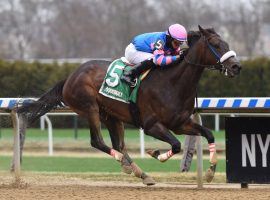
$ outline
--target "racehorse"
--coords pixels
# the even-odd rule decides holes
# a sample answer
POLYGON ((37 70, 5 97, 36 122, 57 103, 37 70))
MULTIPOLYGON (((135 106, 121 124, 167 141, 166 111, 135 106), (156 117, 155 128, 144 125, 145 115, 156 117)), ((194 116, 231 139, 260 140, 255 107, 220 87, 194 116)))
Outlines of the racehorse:
MULTIPOLYGON (((157 150, 149 150, 148 153, 155 158, 163 162, 167 160, 172 156, 180 152, 181 144, 173 134, 181 134, 201 136, 205 137, 209 143, 210 161, 210 166, 206 174, 208 183, 213 179, 216 167, 217 161, 214 136, 210 130, 194 122, 191 117, 193 113, 196 94, 196 90, 198 83, 205 68, 214 69, 229 77, 233 77, 239 74, 241 67, 240 63, 236 58, 235 52, 230 50, 228 44, 212 29, 204 29, 199 25, 199 31, 190 31, 188 34, 188 41, 189 49, 186 54, 183 61, 175 63, 165 69, 157 67, 152 70, 141 84, 139 90, 136 104, 139 111, 140 125, 146 134, 171 145, 171 149, 162 154, 157 150)), ((38 101, 32 103, 24 106, 18 109, 18 113, 26 115, 29 123, 30 123, 63 103, 68 106, 75 112, 88 120, 90 130, 91 144, 94 147, 110 155, 120 162, 126 173, 134 172, 135 176, 142 178, 144 184, 151 185, 155 183, 153 179, 138 167, 127 154, 124 141, 124 127, 123 123, 136 124, 132 115, 129 109, 129 104, 114 100, 104 96, 98 92, 101 86, 110 62, 109 61, 93 60, 83 64, 77 69, 66 79, 57 83, 54 87, 40 97, 38 101), (101 122, 105 124, 109 131, 112 143, 112 149, 105 144, 100 130, 101 122)))

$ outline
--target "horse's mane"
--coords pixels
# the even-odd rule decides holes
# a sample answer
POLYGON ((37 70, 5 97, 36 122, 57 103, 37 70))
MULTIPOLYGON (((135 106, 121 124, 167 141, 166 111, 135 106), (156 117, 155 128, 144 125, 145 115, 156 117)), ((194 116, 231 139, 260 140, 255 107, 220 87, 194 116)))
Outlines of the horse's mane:
MULTIPOLYGON (((199 40, 201 36, 201 32, 199 31, 189 31, 188 34, 188 46, 191 47, 199 40)), ((208 32, 212 34, 214 34, 218 35, 214 29, 215 28, 207 28, 209 29, 204 29, 208 32)))
POLYGON ((199 31, 189 31, 188 34, 187 43, 188 41, 188 46, 191 47, 200 39, 201 35, 199 31))

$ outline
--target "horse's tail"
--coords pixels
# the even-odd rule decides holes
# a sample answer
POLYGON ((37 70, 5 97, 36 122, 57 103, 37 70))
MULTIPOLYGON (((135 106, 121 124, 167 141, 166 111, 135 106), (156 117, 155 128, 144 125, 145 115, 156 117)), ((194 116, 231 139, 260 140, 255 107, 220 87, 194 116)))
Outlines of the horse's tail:
POLYGON ((59 106, 63 108, 63 97, 62 93, 63 87, 66 81, 67 80, 64 80, 60 81, 52 88, 44 94, 36 101, 26 104, 18 108, 17 112, 20 114, 24 114, 26 117, 29 124, 30 124, 36 121, 37 119, 51 110, 54 109, 59 106))

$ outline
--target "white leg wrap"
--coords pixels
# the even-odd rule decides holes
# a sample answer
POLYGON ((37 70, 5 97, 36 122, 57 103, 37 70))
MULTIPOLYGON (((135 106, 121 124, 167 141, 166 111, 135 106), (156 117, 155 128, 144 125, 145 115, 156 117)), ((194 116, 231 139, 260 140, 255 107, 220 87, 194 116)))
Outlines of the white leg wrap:
POLYGON ((116 159, 117 161, 121 161, 123 157, 123 156, 124 155, 119 152, 113 149, 111 149, 110 154, 110 155, 116 159))
POLYGON ((216 148, 215 143, 210 143, 212 144, 209 144, 210 160, 211 165, 212 164, 216 164, 217 163, 217 159, 216 148))
POLYGON ((168 152, 161 154, 158 156, 158 160, 162 161, 160 162, 165 162, 167 160, 171 157, 173 156, 172 150, 169 150, 168 152))

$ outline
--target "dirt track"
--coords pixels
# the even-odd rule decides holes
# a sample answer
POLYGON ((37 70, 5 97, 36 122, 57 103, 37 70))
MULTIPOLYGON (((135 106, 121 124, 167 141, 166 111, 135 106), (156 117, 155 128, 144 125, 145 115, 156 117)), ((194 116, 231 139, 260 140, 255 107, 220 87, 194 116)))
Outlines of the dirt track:
POLYGON ((202 200, 207 199, 226 199, 231 200, 242 199, 240 200, 254 199, 258 200, 261 199, 270 200, 270 185, 250 185, 250 189, 240 189, 240 185, 233 184, 210 184, 204 185, 204 189, 198 190, 194 184, 164 183, 158 183, 157 185, 149 187, 145 186, 141 183, 112 181, 93 181, 82 178, 72 178, 56 176, 31 175, 23 178, 20 182, 16 181, 10 176, 1 176, 0 195, 1 200, 17 199, 24 200, 42 200, 46 199, 55 200, 53 199, 62 200, 76 199, 80 200, 85 199, 116 200, 127 199, 142 200, 147 199, 145 200, 178 199, 198 199, 202 200))

